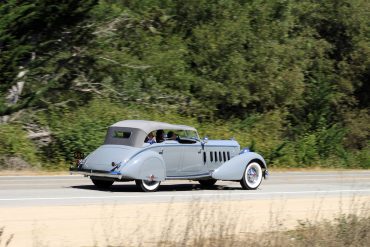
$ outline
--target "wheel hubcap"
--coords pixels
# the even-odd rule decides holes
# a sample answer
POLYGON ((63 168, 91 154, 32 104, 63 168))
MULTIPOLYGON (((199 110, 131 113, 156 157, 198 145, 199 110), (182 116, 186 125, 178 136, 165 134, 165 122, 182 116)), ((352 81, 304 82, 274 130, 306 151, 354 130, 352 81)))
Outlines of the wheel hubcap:
POLYGON ((160 183, 159 181, 154 181, 144 180, 143 179, 142 184, 147 190, 151 191, 157 189, 157 187, 158 187, 160 183))
POLYGON ((253 167, 249 169, 247 173, 247 178, 248 182, 253 184, 257 182, 259 176, 257 170, 253 167))

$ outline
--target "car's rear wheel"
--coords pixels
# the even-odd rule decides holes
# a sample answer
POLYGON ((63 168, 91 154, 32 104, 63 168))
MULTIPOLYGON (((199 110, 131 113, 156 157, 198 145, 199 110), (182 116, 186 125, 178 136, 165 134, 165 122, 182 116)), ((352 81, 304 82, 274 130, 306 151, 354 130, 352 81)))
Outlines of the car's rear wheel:
POLYGON ((240 183, 243 189, 250 190, 254 190, 258 188, 262 181, 263 173, 261 166, 258 162, 253 161, 249 163, 246 168, 242 179, 241 179, 240 183))
POLYGON ((141 191, 148 192, 153 192, 157 190, 160 184, 160 181, 156 181, 142 180, 135 180, 135 182, 137 186, 141 191))
POLYGON ((112 186, 112 183, 113 185, 114 181, 105 180, 91 179, 93 183, 97 188, 102 189, 107 189, 112 186))
POLYGON ((198 182, 204 187, 210 187, 214 185, 216 185, 214 184, 218 181, 215 179, 209 179, 205 180, 199 180, 198 182))

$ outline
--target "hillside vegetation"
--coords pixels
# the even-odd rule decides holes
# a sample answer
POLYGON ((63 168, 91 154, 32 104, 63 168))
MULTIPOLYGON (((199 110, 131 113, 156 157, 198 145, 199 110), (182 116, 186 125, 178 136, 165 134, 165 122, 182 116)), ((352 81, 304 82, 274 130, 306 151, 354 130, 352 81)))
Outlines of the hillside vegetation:
POLYGON ((200 135, 212 138, 235 138, 240 144, 264 155, 271 167, 311 167, 370 168, 370 2, 366 0, 323 0, 319 2, 310 0, 165 0, 161 1, 145 0, 69 0, 61 1, 39 0, 4 0, 0 5, 0 167, 9 168, 30 165, 45 168, 65 168, 70 161, 74 150, 90 152, 102 143, 107 126, 121 119, 147 119, 192 125, 198 128, 200 135))

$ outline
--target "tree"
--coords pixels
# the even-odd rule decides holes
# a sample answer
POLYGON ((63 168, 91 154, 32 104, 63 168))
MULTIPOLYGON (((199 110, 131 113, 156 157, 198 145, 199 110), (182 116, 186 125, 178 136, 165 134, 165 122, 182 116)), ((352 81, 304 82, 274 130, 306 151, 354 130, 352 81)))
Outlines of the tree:
POLYGON ((0 62, 1 85, 0 116, 10 114, 28 106, 38 106, 59 100, 64 97, 62 93, 71 88, 74 80, 80 76, 86 76, 90 73, 89 68, 93 63, 93 59, 84 53, 84 48, 92 36, 91 29, 87 24, 90 9, 99 2, 95 0, 80 1, 68 0, 58 2, 47 0, 26 1, 14 0, 7 0, 0 5, 0 49, 1 53, 0 62), (7 91, 12 87, 18 93, 7 95, 7 91), (16 85, 19 80, 23 82, 23 91, 16 85), (19 97, 21 93, 20 100, 15 100, 13 96, 19 97))

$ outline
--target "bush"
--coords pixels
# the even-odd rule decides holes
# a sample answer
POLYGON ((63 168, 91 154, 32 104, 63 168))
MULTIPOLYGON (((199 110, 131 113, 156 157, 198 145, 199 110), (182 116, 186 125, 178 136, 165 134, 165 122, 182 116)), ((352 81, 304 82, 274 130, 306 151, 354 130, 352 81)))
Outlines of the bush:
POLYGON ((210 139, 228 139, 235 138, 242 147, 247 147, 261 154, 266 160, 270 167, 311 167, 315 166, 336 167, 359 167, 364 168, 369 167, 369 159, 366 151, 349 152, 343 148, 343 140, 346 132, 341 128, 335 125, 330 128, 323 128, 306 134, 294 140, 288 139, 286 113, 278 110, 262 114, 253 114, 243 120, 234 118, 227 121, 221 120, 214 120, 200 121, 196 118, 183 116, 170 107, 164 108, 149 106, 125 105, 105 99, 95 99, 88 104, 73 111, 67 110, 57 113, 38 115, 38 122, 51 128, 53 139, 51 144, 42 148, 43 160, 54 167, 60 165, 67 168, 65 164, 72 161, 74 152, 78 150, 85 153, 90 153, 103 143, 107 128, 113 123, 126 119, 142 119, 189 125, 197 128, 201 138, 206 136, 210 139))
POLYGON ((9 168, 9 162, 16 166, 27 166, 27 163, 33 166, 35 166, 39 164, 38 152, 36 146, 27 137, 27 132, 23 130, 20 125, 14 125, 4 124, 0 126, 0 168, 9 168), (23 163, 28 162, 25 164, 23 163))

